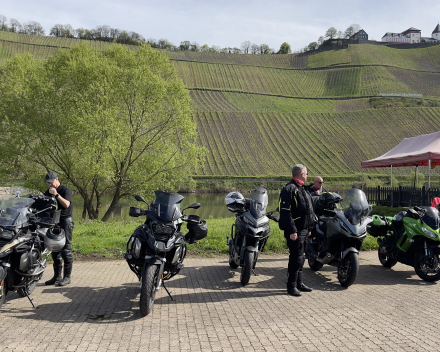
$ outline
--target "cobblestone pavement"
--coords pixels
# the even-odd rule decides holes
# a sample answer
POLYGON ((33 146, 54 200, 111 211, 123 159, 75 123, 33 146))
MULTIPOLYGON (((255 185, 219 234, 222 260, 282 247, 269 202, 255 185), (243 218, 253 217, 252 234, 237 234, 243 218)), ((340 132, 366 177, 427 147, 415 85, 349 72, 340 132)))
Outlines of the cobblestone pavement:
POLYGON ((440 284, 421 281, 411 267, 398 264, 392 269, 382 267, 377 258, 377 252, 361 252, 359 275, 354 285, 347 289, 342 288, 337 281, 335 267, 325 266, 320 272, 312 272, 305 263, 305 283, 313 287, 314 291, 299 298, 287 296, 285 287, 287 256, 260 256, 256 270, 259 276, 252 276, 249 284, 243 288, 239 281, 240 269, 230 270, 226 257, 204 258, 187 257, 184 268, 179 275, 168 281, 168 287, 174 298, 172 302, 163 288, 157 293, 154 307, 150 316, 142 317, 139 311, 139 289, 137 280, 124 261, 90 262, 74 262, 73 283, 65 288, 44 286, 43 282, 53 275, 50 266, 32 296, 38 308, 34 310, 26 298, 21 298, 15 293, 10 294, 0 311, 0 351, 252 351, 440 351, 439 336, 440 284))

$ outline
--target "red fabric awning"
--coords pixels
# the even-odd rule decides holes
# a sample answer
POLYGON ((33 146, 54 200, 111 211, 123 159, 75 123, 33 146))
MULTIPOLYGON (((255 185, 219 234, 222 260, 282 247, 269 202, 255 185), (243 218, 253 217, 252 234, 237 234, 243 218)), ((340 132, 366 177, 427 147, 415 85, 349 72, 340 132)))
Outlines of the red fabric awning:
POLYGON ((399 144, 388 152, 377 158, 362 162, 361 164, 362 168, 379 167, 388 167, 392 165, 393 167, 412 166, 427 166, 430 159, 431 161, 431 165, 435 164, 440 165, 440 131, 430 134, 421 135, 416 137, 403 139, 399 144))

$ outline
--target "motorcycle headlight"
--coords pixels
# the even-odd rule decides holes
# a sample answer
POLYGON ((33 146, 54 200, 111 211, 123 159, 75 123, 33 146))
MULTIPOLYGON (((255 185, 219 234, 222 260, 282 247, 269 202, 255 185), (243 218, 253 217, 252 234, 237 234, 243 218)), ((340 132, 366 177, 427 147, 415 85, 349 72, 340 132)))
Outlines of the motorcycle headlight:
POLYGON ((438 235, 435 233, 423 227, 422 226, 422 231, 423 231, 425 235, 433 239, 438 239, 438 235))

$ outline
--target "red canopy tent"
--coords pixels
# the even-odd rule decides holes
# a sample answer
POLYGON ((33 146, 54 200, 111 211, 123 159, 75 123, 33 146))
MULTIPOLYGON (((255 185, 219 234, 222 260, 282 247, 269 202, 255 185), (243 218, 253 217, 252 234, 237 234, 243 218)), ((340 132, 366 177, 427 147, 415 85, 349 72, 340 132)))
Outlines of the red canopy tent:
POLYGON ((362 168, 379 167, 391 167, 391 177, 392 175, 392 167, 413 166, 428 166, 429 173, 428 186, 430 188, 430 170, 436 165, 440 165, 440 131, 434 133, 422 135, 415 137, 403 139, 399 144, 388 152, 377 158, 362 162, 361 164, 362 168))

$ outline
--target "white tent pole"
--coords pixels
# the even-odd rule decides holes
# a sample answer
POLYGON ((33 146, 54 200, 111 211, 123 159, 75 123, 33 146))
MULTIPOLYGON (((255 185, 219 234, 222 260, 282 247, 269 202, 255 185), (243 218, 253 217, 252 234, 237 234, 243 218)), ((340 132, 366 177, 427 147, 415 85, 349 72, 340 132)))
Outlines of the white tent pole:
POLYGON ((393 186, 392 172, 392 165, 390 165, 391 169, 391 174, 390 178, 391 176, 391 182, 390 180, 391 186, 392 188, 393 186))
POLYGON ((428 172, 428 189, 430 189, 430 180, 431 172, 430 174, 431 166, 431 161, 429 158, 428 165, 428 169, 429 167, 428 172))

